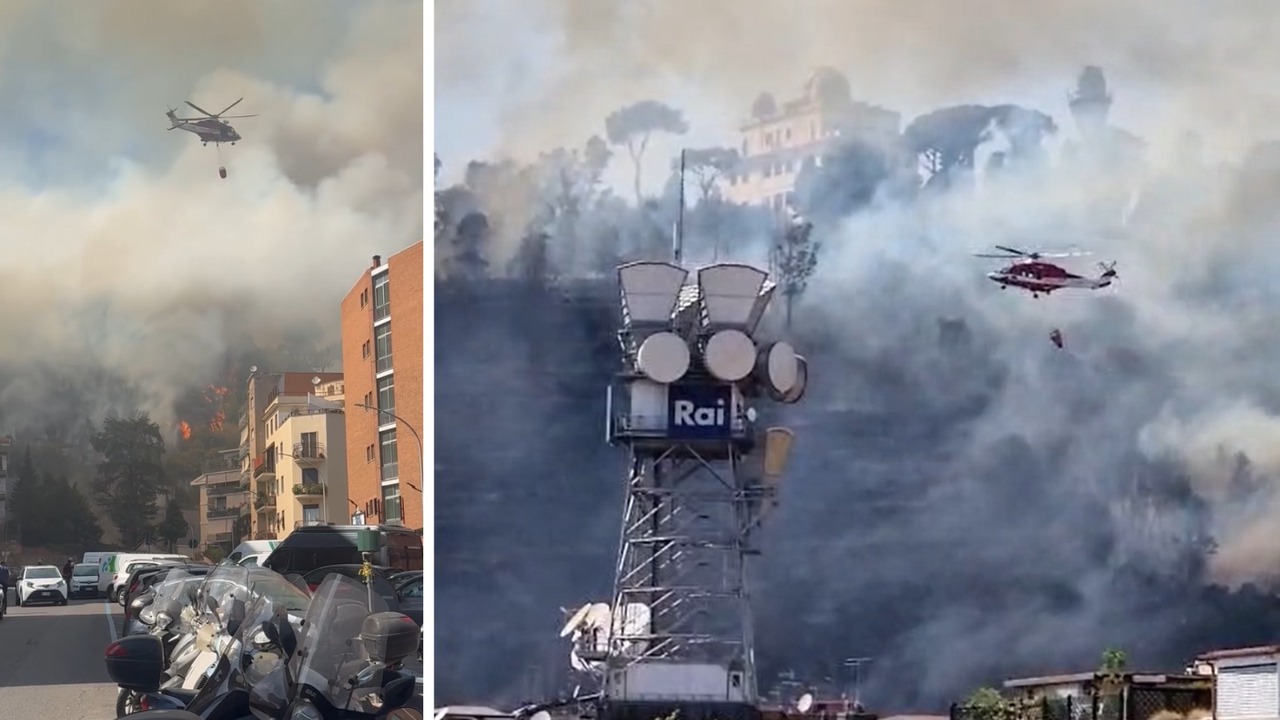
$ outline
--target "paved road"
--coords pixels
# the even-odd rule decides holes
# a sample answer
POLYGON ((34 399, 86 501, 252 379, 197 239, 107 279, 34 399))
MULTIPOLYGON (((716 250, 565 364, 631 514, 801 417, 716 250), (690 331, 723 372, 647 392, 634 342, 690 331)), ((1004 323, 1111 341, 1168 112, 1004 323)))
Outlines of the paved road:
POLYGON ((0 623, 0 718, 7 720, 106 720, 115 718, 116 687, 107 677, 103 661, 103 649, 110 643, 122 620, 122 611, 118 604, 95 600, 73 600, 66 606, 38 606, 19 608, 10 589, 8 613, 0 623))

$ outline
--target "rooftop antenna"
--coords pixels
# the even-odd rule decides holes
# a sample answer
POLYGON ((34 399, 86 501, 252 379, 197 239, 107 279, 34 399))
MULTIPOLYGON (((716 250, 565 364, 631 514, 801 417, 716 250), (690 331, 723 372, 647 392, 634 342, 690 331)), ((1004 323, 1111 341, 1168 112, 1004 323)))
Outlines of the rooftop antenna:
POLYGON ((673 241, 673 255, 674 263, 679 266, 683 264, 683 229, 685 206, 685 184, 686 150, 682 148, 680 154, 679 177, 679 203, 678 214, 673 241))

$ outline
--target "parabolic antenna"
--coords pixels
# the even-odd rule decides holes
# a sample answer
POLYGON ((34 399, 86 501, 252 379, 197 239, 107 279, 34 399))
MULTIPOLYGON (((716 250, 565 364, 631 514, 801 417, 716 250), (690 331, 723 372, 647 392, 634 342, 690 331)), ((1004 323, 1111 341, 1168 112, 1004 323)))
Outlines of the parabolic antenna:
POLYGON ((648 378, 659 383, 672 383, 684 376, 690 366, 690 351, 685 341, 675 333, 663 331, 649 336, 642 343, 636 355, 637 368, 648 378))
POLYGON ((584 605, 575 612, 565 624, 560 632, 560 638, 569 638, 577 628, 581 625, 587 617, 592 605, 589 603, 584 605))
POLYGON ((719 380, 726 382, 737 382, 747 377, 756 365, 756 348, 750 337, 740 330, 728 329, 715 333, 708 341, 704 349, 704 361, 708 371, 719 380))
MULTIPOLYGON (((613 632, 615 636, 641 636, 649 634, 651 622, 651 612, 648 604, 632 602, 623 606, 622 615, 613 617, 613 632)), ((646 640, 623 641, 621 649, 624 653, 633 657, 637 656, 642 653, 648 644, 646 640)))
POLYGON ((811 693, 805 693, 798 699, 796 707, 797 711, 801 713, 807 713, 812 707, 815 699, 811 693))
POLYGON ((799 402, 803 397, 806 391, 808 376, 808 371, 807 362, 803 356, 796 355, 796 378, 794 383, 791 388, 777 399, 783 403, 792 404, 799 402))
POLYGON ((760 355, 757 372, 759 377, 766 385, 771 396, 779 396, 784 395, 794 387, 798 375, 796 355, 793 347, 785 342, 775 342, 765 348, 760 355))
POLYGON ((533 714, 530 718, 530 720, 551 720, 551 716, 550 713, 544 710, 542 710, 533 714))

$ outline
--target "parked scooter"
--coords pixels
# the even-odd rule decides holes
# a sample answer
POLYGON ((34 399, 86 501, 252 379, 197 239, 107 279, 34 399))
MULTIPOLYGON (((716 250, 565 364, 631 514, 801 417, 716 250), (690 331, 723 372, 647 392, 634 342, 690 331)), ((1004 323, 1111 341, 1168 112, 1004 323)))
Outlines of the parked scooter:
MULTIPOLYGON (((131 716, 134 720, 236 720, 255 717, 261 720, 334 720, 350 718, 382 718, 412 701, 416 690, 413 677, 398 671, 405 659, 415 655, 421 636, 417 625, 407 616, 385 611, 385 602, 376 596, 370 599, 366 588, 351 578, 335 575, 326 578, 316 590, 301 624, 301 643, 286 610, 264 593, 256 597, 246 613, 246 620, 211 672, 198 695, 185 710, 148 711, 131 716), (261 648, 278 648, 279 655, 261 648)), ((154 638, 140 637, 152 641, 149 652, 140 645, 132 663, 107 663, 110 676, 123 686, 148 691, 159 679, 164 661, 154 638)))

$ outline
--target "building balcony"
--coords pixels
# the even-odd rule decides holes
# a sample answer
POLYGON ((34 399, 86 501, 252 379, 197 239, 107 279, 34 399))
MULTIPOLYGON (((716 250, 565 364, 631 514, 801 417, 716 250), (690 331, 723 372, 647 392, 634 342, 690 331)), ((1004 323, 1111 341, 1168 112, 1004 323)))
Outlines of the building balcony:
POLYGON ((207 497, 219 497, 244 492, 240 482, 234 482, 232 483, 220 483, 206 486, 207 497))
POLYGON ((248 413, 246 412, 240 416, 238 425, 239 429, 243 430, 248 427, 249 419, 248 413))
POLYGON ((240 517, 249 516, 251 509, 251 503, 245 502, 238 507, 240 517))
POLYGON ((230 532, 222 532, 218 533, 212 533, 206 537, 206 544, 230 543, 233 539, 233 534, 230 532))
POLYGON ((318 467, 326 458, 326 451, 325 446, 321 443, 296 443, 293 447, 293 458, 300 467, 318 467))
POLYGON ((261 530, 254 534, 254 540, 272 540, 276 539, 276 533, 273 531, 265 530, 261 530))
POLYGON ((307 497, 322 496, 326 495, 324 483, 300 483, 294 485, 292 489, 293 494, 298 497, 307 497))
POLYGON ((260 456, 254 459, 252 477, 256 480, 262 478, 270 480, 275 478, 275 465, 274 458, 269 458, 260 456))
POLYGON ((277 506, 277 496, 273 494, 259 493, 254 500, 254 508, 260 512, 265 512, 277 506))
POLYGON ((213 508, 208 509, 206 513, 206 518, 210 520, 234 518, 240 515, 240 506, 233 507, 213 508))

